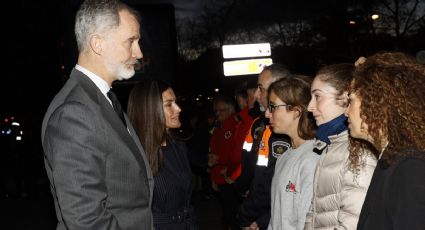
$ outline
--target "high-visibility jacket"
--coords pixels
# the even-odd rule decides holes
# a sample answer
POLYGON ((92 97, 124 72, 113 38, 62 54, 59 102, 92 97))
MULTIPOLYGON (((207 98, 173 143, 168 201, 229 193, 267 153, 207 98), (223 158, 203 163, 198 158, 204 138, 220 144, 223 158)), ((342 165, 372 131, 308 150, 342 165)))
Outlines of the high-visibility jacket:
POLYGON ((268 165, 269 151, 269 144, 268 140, 269 140, 272 133, 271 129, 268 127, 264 130, 263 134, 258 151, 257 157, 257 161, 256 165, 261 166, 266 166, 268 165))
POLYGON ((265 127, 265 125, 263 121, 264 117, 257 117, 252 123, 249 131, 245 138, 242 151, 241 167, 241 173, 235 182, 234 186, 237 192, 241 194, 245 194, 249 189, 251 185, 252 180, 254 176, 255 166, 257 159, 257 151, 252 149, 254 148, 258 149, 265 127))
MULTIPOLYGON (((288 136, 279 134, 275 134, 271 131, 270 127, 266 126, 259 144, 257 154, 255 154, 257 158, 252 164, 245 167, 254 167, 254 175, 249 192, 248 197, 243 202, 240 207, 237 217, 238 223, 243 227, 248 227, 254 220, 261 229, 266 229, 270 220, 271 200, 271 182, 273 177, 275 164, 278 158, 279 157, 290 148, 290 140, 288 136)), ((267 125, 267 119, 263 118, 262 122, 267 125)))

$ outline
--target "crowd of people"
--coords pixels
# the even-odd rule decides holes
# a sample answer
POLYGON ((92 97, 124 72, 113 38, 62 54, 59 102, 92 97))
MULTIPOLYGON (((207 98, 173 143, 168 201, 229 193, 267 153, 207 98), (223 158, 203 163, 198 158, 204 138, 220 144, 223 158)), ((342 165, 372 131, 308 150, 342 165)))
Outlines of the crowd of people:
MULTIPOLYGON (((208 162, 197 170, 210 177, 212 191, 221 203, 224 229, 404 229, 425 229, 425 67, 406 54, 399 52, 381 52, 351 63, 333 64, 320 68, 314 77, 291 73, 285 65, 275 64, 265 67, 254 84, 239 87, 232 97, 222 95, 215 97, 213 104, 214 115, 210 133, 208 162)), ((171 130, 181 128, 180 109, 171 85, 159 80, 145 80, 135 85, 130 94, 126 114, 111 87, 114 81, 128 79, 134 75, 134 67, 143 56, 139 45, 140 33, 139 15, 134 9, 117 0, 85 0, 77 12, 75 30, 79 53, 77 64, 69 79, 50 104, 42 123, 42 140, 46 168, 58 220, 57 230, 72 229, 198 229, 191 201, 192 193, 192 171, 188 155, 192 149, 171 130)))

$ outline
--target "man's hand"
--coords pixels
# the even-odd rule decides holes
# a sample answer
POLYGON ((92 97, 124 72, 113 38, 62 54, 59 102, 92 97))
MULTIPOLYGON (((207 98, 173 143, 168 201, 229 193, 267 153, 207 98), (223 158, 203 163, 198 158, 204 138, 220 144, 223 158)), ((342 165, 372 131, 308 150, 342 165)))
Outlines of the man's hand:
POLYGON ((259 228, 256 223, 257 222, 253 222, 249 227, 242 227, 242 230, 259 230, 259 228))

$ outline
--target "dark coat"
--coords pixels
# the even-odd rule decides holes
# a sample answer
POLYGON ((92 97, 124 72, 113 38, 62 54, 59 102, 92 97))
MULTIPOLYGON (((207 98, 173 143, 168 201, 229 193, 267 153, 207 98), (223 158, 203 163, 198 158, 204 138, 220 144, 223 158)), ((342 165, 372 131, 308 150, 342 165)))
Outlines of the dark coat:
POLYGON ((164 161, 162 167, 157 175, 154 176, 155 184, 152 208, 154 223, 155 230, 193 230, 197 229, 193 209, 191 206, 192 182, 191 184, 192 176, 190 166, 187 157, 187 150, 185 144, 179 141, 168 141, 166 146, 161 147, 164 161))
POLYGON ((421 230, 425 229, 425 161, 423 158, 425 154, 415 150, 416 153, 411 156, 402 158, 393 164, 389 165, 382 159, 379 160, 373 175, 360 216, 357 229, 362 230, 377 230, 382 229, 403 230, 407 229, 412 230, 421 230), (423 157, 414 157, 413 155, 421 156, 423 157))
POLYGON ((122 122, 106 98, 99 89, 89 78, 79 71, 74 69, 71 74, 70 78, 51 103, 43 121, 42 130, 42 141, 45 157, 45 164, 55 205, 58 222, 57 230, 71 229, 76 230, 91 229, 114 230, 129 229, 140 230, 153 228, 152 216, 150 208, 153 190, 153 178, 141 145, 134 130, 126 116, 127 128, 122 122))

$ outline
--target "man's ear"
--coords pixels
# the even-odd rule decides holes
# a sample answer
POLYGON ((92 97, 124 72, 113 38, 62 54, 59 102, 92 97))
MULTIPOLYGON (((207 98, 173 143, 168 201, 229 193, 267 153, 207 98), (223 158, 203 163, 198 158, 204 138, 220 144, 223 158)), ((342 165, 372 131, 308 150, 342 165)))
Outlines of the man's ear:
POLYGON ((99 55, 100 55, 102 51, 102 47, 103 39, 100 35, 96 34, 92 35, 90 38, 89 44, 90 42, 90 47, 93 51, 95 53, 99 55))

